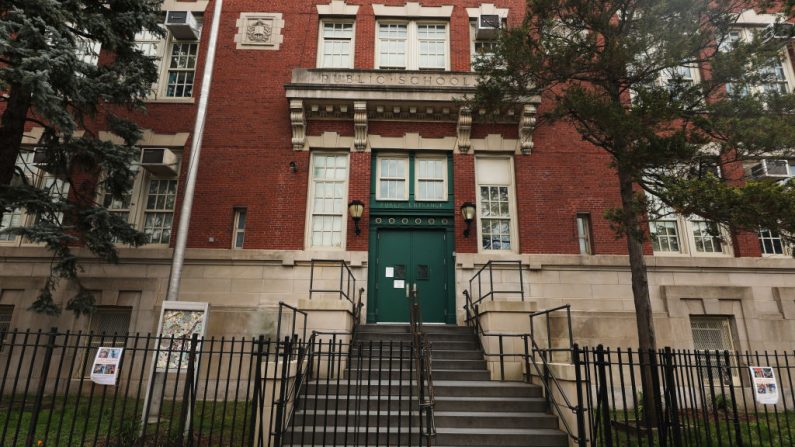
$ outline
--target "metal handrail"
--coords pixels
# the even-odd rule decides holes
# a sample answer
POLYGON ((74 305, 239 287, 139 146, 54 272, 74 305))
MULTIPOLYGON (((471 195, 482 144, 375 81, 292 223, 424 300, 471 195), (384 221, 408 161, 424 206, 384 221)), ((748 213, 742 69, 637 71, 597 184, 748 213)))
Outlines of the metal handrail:
POLYGON ((568 303, 560 306, 530 313, 529 315, 530 323, 530 337, 534 336, 534 317, 546 316, 546 324, 547 346, 546 352, 552 352, 567 351, 572 352, 574 344, 573 337, 573 333, 571 321, 571 307, 568 303), (550 315, 554 312, 560 311, 565 309, 566 313, 569 344, 568 348, 553 348, 552 346, 550 324, 550 315))
POLYGON ((303 330, 301 340, 306 340, 307 323, 308 313, 295 307, 280 301, 279 304, 278 310, 277 329, 275 338, 277 341, 281 339, 281 333, 283 309, 286 308, 292 312, 292 319, 291 328, 292 332, 291 336, 297 336, 295 323, 296 324, 297 315, 300 314, 303 316, 303 330))
POLYGON ((409 307, 409 317, 414 359, 418 376, 417 386, 418 390, 420 421, 420 431, 425 438, 427 446, 432 446, 432 439, 436 434, 436 430, 434 416, 435 394, 431 369, 431 354, 430 343, 422 330, 422 317, 415 285, 407 290, 407 295, 409 307), (422 431, 423 413, 425 417, 425 432, 422 431))
POLYGON ((477 280, 478 298, 472 302, 477 304, 489 297, 493 301, 496 294, 519 294, 521 301, 524 301, 524 285, 522 273, 522 261, 518 260, 491 260, 482 266, 472 277, 469 281, 469 290, 474 291, 473 281, 477 280), (515 266, 519 277, 519 290, 494 290, 494 281, 493 276, 494 266, 515 266), (489 289, 484 295, 483 291, 482 276, 484 273, 488 273, 489 281, 489 289))
POLYGON ((338 293, 340 301, 344 298, 352 304, 354 304, 354 300, 353 295, 356 290, 356 279, 347 263, 343 260, 323 259, 312 259, 310 262, 310 280, 309 299, 311 300, 314 293, 338 293), (331 264, 340 266, 339 285, 339 289, 320 289, 314 288, 314 273, 316 264, 331 264))

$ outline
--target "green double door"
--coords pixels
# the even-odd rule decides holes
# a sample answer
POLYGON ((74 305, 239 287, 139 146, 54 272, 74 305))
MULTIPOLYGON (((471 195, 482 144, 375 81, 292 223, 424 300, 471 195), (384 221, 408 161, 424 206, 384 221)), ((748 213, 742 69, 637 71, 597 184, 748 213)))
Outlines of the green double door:
POLYGON ((376 287, 374 296, 377 322, 408 322, 409 316, 406 288, 416 284, 420 303, 423 321, 441 323, 447 321, 448 295, 448 262, 452 262, 450 248, 444 230, 378 230, 377 238, 375 274, 376 287))

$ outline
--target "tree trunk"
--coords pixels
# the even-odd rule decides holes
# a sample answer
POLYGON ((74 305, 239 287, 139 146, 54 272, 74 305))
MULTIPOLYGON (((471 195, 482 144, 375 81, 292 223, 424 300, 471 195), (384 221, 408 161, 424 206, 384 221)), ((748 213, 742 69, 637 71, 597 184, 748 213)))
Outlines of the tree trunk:
POLYGON ((6 185, 10 184, 14 174, 14 169, 24 134, 25 124, 28 111, 30 107, 30 92, 18 85, 12 84, 9 90, 9 96, 0 121, 0 186, 6 185))
POLYGON ((632 177, 619 166, 618 172, 625 230, 627 240, 629 257, 639 345, 639 353, 642 387, 643 391, 644 417, 646 424, 653 427, 657 426, 657 413, 661 408, 659 390, 654 379, 656 373, 654 353, 656 349, 656 338, 649 291, 647 268, 643 252, 643 241, 639 236, 643 231, 634 204, 634 192, 632 177))

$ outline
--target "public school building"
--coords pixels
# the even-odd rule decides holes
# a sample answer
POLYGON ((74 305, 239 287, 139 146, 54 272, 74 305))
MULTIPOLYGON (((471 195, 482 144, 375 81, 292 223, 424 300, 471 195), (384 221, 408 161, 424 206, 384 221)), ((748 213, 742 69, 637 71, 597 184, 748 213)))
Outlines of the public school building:
MULTIPOLYGON (((309 313, 309 329, 350 330, 353 303, 363 302, 362 323, 407 322, 406 286, 417 287, 425 322, 464 325, 467 292, 496 331, 526 333, 528 312, 571 304, 573 338, 583 344, 635 345, 636 328, 625 239, 616 239, 604 217, 605 210, 619 206, 618 184, 607 154, 585 143, 569 124, 537 124, 536 115, 552 106, 537 96, 506 104, 495 114, 461 105, 477 83, 471 61, 489 55, 499 28, 522 21, 523 0, 424 0, 420 2, 353 0, 227 0, 223 8, 179 301, 209 302, 208 335, 274 334, 280 300, 309 313)), ((150 243, 140 248, 121 247, 118 266, 95 262, 82 250, 83 282, 97 294, 98 310, 92 317, 40 316, 27 310, 49 275, 50 255, 44 248, 7 235, 0 242, 0 327, 155 332, 170 273, 171 259, 208 46, 212 1, 163 1, 166 38, 139 35, 140 49, 157 58, 161 75, 138 122, 145 131, 135 185, 127 200, 103 202, 149 236, 150 243)), ((756 234, 720 229, 721 237, 714 236, 714 224, 695 216, 673 216, 649 223, 652 239, 646 246, 652 302, 659 344, 704 349, 790 349, 795 341, 795 262, 778 236, 765 231, 756 234)), ((761 160, 743 168, 748 176, 782 179, 795 174, 795 160, 761 160)), ((42 129, 31 127, 19 163, 29 167, 32 182, 58 181, 36 167, 32 156, 42 129)), ((781 90, 795 87, 791 45, 787 45, 772 83, 781 90)), ((742 16, 737 39, 772 23, 773 17, 748 11, 742 16)), ((2 217, 4 227, 33 220, 22 211, 2 217)), ((64 302, 75 291, 64 281, 57 297, 64 302)), ((699 78, 699 67, 689 67, 693 81, 699 78)))

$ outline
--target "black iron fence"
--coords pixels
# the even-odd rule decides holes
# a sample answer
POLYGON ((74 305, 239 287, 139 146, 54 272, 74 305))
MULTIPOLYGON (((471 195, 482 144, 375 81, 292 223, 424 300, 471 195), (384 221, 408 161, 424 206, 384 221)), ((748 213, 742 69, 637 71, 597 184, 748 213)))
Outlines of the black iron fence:
POLYGON ((654 352, 598 348, 579 349, 575 346, 572 353, 579 380, 577 391, 579 405, 577 423, 580 433, 579 444, 597 446, 795 446, 795 389, 792 384, 795 373, 795 355, 791 352, 749 352, 674 350, 669 348, 654 352))
POLYGON ((295 335, 277 342, 260 337, 246 338, 213 337, 181 339, 135 334, 104 335, 52 331, 48 332, 12 331, 0 336, 0 440, 1 447, 99 446, 110 447, 187 446, 385 445, 406 446, 429 445, 425 418, 420 417, 423 399, 418 392, 417 353, 412 343, 392 341, 353 343, 349 333, 313 333, 304 342, 295 335), (97 372, 112 378, 109 386, 96 383, 97 372), (97 368, 99 357, 114 365, 114 369, 97 368))

